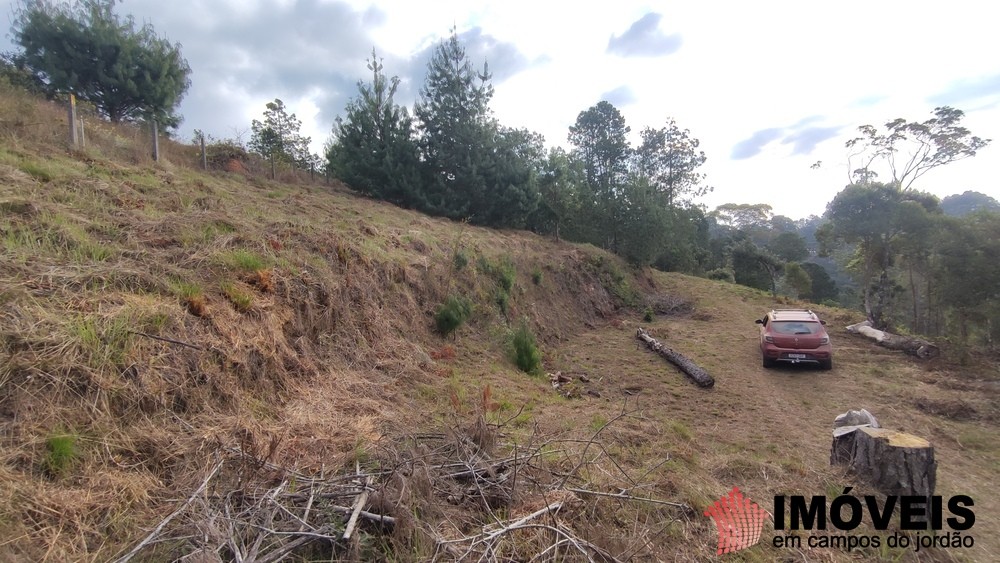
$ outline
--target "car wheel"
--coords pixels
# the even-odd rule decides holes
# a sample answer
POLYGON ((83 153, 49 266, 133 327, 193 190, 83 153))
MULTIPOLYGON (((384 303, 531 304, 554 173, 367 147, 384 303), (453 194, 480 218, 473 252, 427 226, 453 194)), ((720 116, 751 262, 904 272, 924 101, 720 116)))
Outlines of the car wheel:
POLYGON ((770 368, 774 367, 776 363, 775 360, 767 358, 768 357, 762 357, 762 366, 765 368, 770 368))
POLYGON ((820 368, 823 370, 831 370, 832 368, 832 359, 828 359, 820 362, 820 368))

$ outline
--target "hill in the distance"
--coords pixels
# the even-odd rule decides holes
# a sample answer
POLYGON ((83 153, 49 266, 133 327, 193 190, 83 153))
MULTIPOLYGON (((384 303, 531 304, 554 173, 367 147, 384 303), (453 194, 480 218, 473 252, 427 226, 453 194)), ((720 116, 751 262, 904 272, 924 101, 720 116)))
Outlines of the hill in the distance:
MULTIPOLYGON (((884 425, 929 438, 937 450, 939 495, 969 494, 976 502, 975 548, 954 553, 961 559, 987 560, 1000 549, 1000 503, 994 496, 1000 453, 995 437, 1000 411, 997 366, 976 355, 968 366, 941 359, 924 364, 847 334, 842 327, 860 319, 855 312, 783 300, 739 285, 630 267, 598 248, 436 219, 355 196, 343 186, 308 182, 303 174, 280 183, 236 172, 202 172, 193 147, 165 142, 163 163, 150 162, 143 132, 88 122, 86 149, 65 150, 61 108, 6 92, 0 98, 0 375, 0 560, 106 561, 138 548, 134 560, 276 560, 285 554, 304 560, 529 560, 540 554, 571 560, 702 560, 716 554, 716 529, 702 511, 735 486, 768 510, 775 495, 838 495, 849 485, 859 498, 870 490, 828 463, 833 417, 849 408, 868 408, 884 425), (754 319, 775 306, 810 306, 828 320, 836 351, 834 371, 761 368, 754 319), (638 326, 707 369, 717 383, 704 391, 637 342, 638 326), (468 319, 450 337, 437 333, 437 315, 448 301, 467 302, 468 319), (511 347, 534 338, 546 376, 519 371, 511 347), (354 506, 365 509, 350 539, 343 539, 354 506)), ((747 560, 913 560, 913 551, 894 548, 783 550, 772 547, 773 525, 766 522, 762 542, 744 553, 747 560)), ((923 553, 942 560, 954 552, 937 548, 923 553)), ((867 520, 854 534, 879 535, 867 520)))

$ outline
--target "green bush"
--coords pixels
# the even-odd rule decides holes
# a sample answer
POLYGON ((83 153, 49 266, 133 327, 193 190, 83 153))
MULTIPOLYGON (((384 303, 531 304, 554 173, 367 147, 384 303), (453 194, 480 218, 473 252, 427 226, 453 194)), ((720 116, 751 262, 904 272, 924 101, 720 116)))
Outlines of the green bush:
POLYGON ((532 273, 532 282, 536 285, 540 285, 543 279, 543 274, 540 268, 536 267, 532 273))
POLYGON ((526 321, 522 320, 518 327, 513 331, 511 342, 511 351, 512 359, 520 370, 531 375, 541 375, 542 371, 541 360, 541 352, 538 347, 535 337, 528 326, 526 321))
POLYGON ((647 306, 644 312, 643 320, 648 323, 653 321, 654 319, 654 312, 651 307, 647 306))
POLYGON ((729 282, 730 283, 735 283, 735 279, 733 271, 729 269, 723 268, 712 270, 706 273, 706 277, 709 279, 729 282))
POLYGON ((435 322, 437 331, 443 336, 448 336, 456 330, 467 320, 471 317, 472 311, 472 304, 468 299, 452 295, 447 298, 444 303, 439 306, 435 314, 435 322))
POLYGON ((466 267, 468 263, 468 258, 464 250, 460 249, 454 253, 453 258, 453 266, 456 271, 460 271, 466 267))

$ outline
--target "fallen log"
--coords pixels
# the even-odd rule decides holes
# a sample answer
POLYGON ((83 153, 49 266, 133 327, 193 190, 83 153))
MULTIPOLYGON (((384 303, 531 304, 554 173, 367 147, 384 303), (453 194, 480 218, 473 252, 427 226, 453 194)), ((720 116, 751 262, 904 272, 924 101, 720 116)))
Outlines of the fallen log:
POLYGON ((869 482, 885 495, 915 496, 929 497, 933 495, 936 483, 936 462, 934 456, 934 449, 928 441, 919 437, 897 431, 862 425, 841 427, 834 430, 831 451, 831 464, 847 466, 857 475, 869 482))
POLYGON ((714 386, 714 378, 710 375, 702 368, 686 357, 679 353, 663 345, 653 338, 643 329, 639 328, 637 331, 637 338, 645 342, 647 347, 657 353, 676 366, 693 380, 701 387, 706 388, 710 388, 714 386))
POLYGON ((925 340, 913 337, 908 337, 894 334, 879 330, 872 327, 870 321, 866 321, 845 327, 849 333, 862 335, 873 340, 881 346, 895 350, 899 350, 909 355, 915 356, 921 359, 930 359, 940 355, 940 349, 935 345, 925 340))

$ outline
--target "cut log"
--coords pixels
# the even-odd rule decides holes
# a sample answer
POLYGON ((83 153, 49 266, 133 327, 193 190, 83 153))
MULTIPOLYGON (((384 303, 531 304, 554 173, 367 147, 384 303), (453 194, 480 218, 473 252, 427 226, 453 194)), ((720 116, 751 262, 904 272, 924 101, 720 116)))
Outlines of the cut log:
POLYGON ((714 378, 703 369, 691 360, 680 353, 673 350, 663 345, 653 338, 643 329, 639 328, 637 331, 637 338, 645 342, 648 348, 657 353, 676 366, 693 380, 701 387, 706 388, 710 388, 714 386, 714 378))
POLYGON ((920 496, 929 497, 933 495, 936 483, 936 464, 933 448, 928 441, 916 436, 896 431, 862 425, 841 427, 834 430, 831 451, 831 465, 847 465, 855 474, 868 481, 881 492, 887 495, 920 496))
POLYGON ((859 334, 873 340, 881 346, 895 350, 900 350, 909 355, 915 356, 921 359, 930 359, 940 355, 940 349, 932 343, 918 338, 898 335, 879 330, 872 327, 870 321, 866 321, 845 327, 847 331, 854 334, 859 334))

